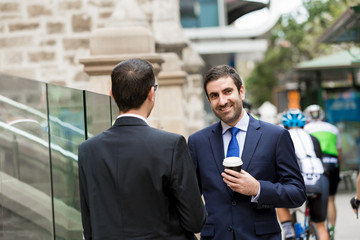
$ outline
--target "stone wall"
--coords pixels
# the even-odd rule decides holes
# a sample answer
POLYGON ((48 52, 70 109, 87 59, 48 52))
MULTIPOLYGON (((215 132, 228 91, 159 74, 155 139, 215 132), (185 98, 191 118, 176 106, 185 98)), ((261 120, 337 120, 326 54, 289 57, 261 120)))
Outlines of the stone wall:
POLYGON ((111 15, 116 1, 117 0, 33 0, 29 1, 19 0, 1 0, 0 5, 0 71, 12 75, 35 79, 41 81, 76 87, 80 88, 89 77, 83 71, 83 65, 79 63, 79 58, 89 55, 89 38, 90 32, 94 29, 103 27, 111 15))
POLYGON ((204 123, 204 111, 202 95, 202 77, 201 73, 204 63, 197 53, 187 46, 188 42, 182 34, 178 9, 179 0, 167 1, 157 0, 27 0, 0 0, 0 72, 16 76, 82 89, 88 89, 90 78, 85 72, 80 60, 91 56, 90 49, 90 41, 91 33, 97 29, 109 26, 127 26, 135 23, 146 26, 153 32, 156 43, 156 52, 162 53, 173 52, 178 55, 186 75, 186 80, 182 87, 183 94, 181 101, 183 115, 178 117, 183 123, 182 128, 168 128, 164 126, 165 130, 177 132, 186 136, 203 127, 204 123), (138 7, 135 12, 133 5, 138 7))

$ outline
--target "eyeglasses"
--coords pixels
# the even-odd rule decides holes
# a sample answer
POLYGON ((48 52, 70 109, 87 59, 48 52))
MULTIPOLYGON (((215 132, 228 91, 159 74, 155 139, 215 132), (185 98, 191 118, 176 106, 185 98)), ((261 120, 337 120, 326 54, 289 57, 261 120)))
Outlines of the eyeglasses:
POLYGON ((153 87, 154 85, 154 91, 157 91, 158 87, 158 84, 156 83, 154 83, 153 87))

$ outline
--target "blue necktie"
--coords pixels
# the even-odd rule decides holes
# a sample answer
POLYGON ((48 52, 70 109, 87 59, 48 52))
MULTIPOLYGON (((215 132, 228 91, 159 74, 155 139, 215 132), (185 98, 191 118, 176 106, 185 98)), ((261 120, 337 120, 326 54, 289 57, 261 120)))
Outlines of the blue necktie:
POLYGON ((230 133, 231 131, 232 137, 228 146, 227 154, 226 157, 239 157, 239 147, 238 142, 236 136, 240 129, 236 128, 237 127, 233 127, 229 129, 230 133))

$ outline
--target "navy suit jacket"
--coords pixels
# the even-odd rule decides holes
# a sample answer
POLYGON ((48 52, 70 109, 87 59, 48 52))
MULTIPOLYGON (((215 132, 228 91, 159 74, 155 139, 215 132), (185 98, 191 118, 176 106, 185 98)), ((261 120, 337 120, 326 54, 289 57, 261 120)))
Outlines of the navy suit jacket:
POLYGON ((250 197, 232 191, 224 182, 221 175, 224 169, 222 162, 224 158, 224 152, 221 123, 219 122, 195 133, 190 136, 188 142, 192 158, 195 164, 200 190, 204 196, 206 209, 208 213, 206 224, 201 233, 201 239, 232 240, 234 232, 237 240, 267 239, 281 240, 281 230, 277 218, 275 208, 292 208, 301 206, 306 198, 306 193, 302 175, 298 166, 291 138, 287 130, 281 127, 257 120, 250 116, 249 124, 242 154, 243 168, 259 181, 261 190, 257 203, 252 203, 250 197))
POLYGON ((81 144, 79 148, 79 167, 80 189, 82 219, 85 239, 88 240, 163 239, 180 240, 195 239, 194 233, 199 232, 205 223, 206 213, 198 186, 195 172, 186 142, 183 136, 159 130, 148 126, 143 120, 133 117, 120 117, 111 128, 81 144))

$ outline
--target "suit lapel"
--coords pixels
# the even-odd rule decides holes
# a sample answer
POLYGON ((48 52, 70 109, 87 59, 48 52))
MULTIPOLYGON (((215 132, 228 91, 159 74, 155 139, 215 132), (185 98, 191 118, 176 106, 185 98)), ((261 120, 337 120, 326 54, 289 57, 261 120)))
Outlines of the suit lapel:
POLYGON ((243 162, 243 169, 247 170, 250 163, 250 161, 254 153, 262 134, 260 130, 260 123, 259 121, 255 119, 250 115, 249 125, 247 131, 244 146, 241 157, 243 162))
POLYGON ((223 142, 222 135, 222 128, 220 122, 219 123, 215 125, 215 126, 212 130, 211 135, 210 133, 209 139, 213 156, 215 162, 217 166, 219 173, 222 173, 223 171, 223 167, 222 162, 224 158, 223 142))

